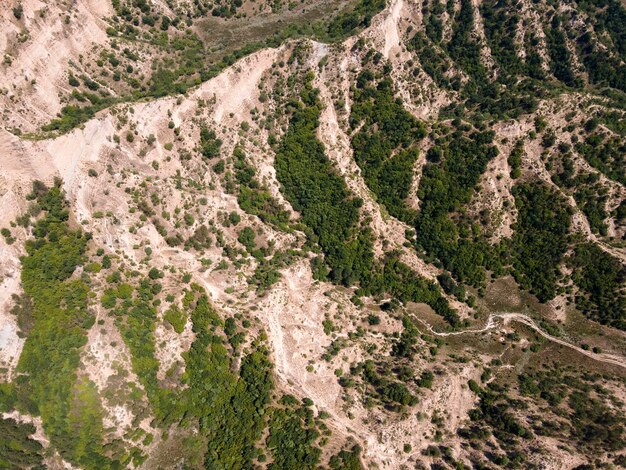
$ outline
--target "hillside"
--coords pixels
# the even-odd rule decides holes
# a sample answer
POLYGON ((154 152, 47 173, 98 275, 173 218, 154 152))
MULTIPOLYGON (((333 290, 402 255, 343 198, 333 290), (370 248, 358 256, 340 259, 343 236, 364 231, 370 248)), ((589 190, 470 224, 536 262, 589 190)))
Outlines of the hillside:
POLYGON ((0 106, 0 437, 0 468, 379 469, 414 468, 620 468, 626 464, 626 11, 620 0, 547 1, 543 0, 381 0, 280 2, 181 0, 23 0, 0 12, 0 106))

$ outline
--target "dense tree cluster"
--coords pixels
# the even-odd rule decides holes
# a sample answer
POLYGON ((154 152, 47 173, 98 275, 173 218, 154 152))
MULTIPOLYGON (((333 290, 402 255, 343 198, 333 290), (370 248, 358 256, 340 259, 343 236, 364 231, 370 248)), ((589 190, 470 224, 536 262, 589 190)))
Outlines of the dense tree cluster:
POLYGON ((585 315, 594 320, 626 331, 626 294, 624 287, 626 280, 626 269, 620 261, 607 253, 594 244, 584 243, 575 247, 573 256, 568 258, 567 263, 573 269, 572 278, 579 291, 576 297, 576 305, 585 315))
POLYGON ((457 130, 429 150, 427 165, 424 167, 418 191, 418 195, 421 205, 415 222, 417 246, 431 256, 438 258, 449 271, 461 282, 472 285, 479 285, 485 281, 485 267, 496 268, 497 261, 490 247, 481 235, 479 228, 461 215, 463 209, 470 201, 482 174, 486 169, 487 163, 497 155, 497 148, 491 144, 494 135, 493 131, 473 132, 466 136, 461 130, 457 130))
POLYGON ((388 293, 401 302, 420 302, 429 305, 436 313, 440 315, 452 326, 460 325, 460 319, 456 311, 450 307, 437 284, 418 275, 408 266, 400 261, 395 253, 388 253, 381 266, 373 271, 370 276, 362 279, 361 288, 356 292, 367 295, 388 293))
POLYGON ((571 152, 567 151, 564 155, 561 151, 554 165, 551 161, 550 166, 557 166, 552 177, 552 181, 560 187, 571 191, 578 206, 586 216, 592 231, 601 235, 606 236, 608 232, 608 227, 605 221, 609 215, 606 209, 606 205, 608 201, 608 190, 600 181, 600 175, 597 173, 588 173, 581 170, 576 171, 571 152))
POLYGON ((385 366, 370 359, 352 367, 350 372, 352 376, 362 375, 369 398, 367 402, 378 401, 388 409, 394 411, 401 411, 405 410, 407 406, 413 406, 418 403, 418 399, 408 388, 403 382, 390 378, 386 375, 385 366))
MULTIPOLYGON (((540 94, 540 88, 531 80, 518 80, 518 75, 526 68, 514 58, 516 48, 511 46, 510 29, 503 26, 513 26, 518 20, 515 14, 507 11, 504 4, 500 2, 493 4, 487 1, 481 6, 484 17, 484 24, 488 43, 493 49, 494 56, 501 72, 495 80, 490 77, 487 68, 483 65, 481 45, 473 34, 475 27, 475 12, 470 0, 463 0, 454 21, 451 40, 445 45, 445 49, 457 67, 469 76, 469 80, 463 88, 462 96, 467 99, 465 104, 471 109, 475 109, 482 113, 493 115, 502 118, 511 117, 515 118, 521 114, 531 112, 537 108, 537 98, 540 94)), ((540 58, 530 53, 528 60, 535 69, 539 68, 536 63, 540 58)))
POLYGON ((510 410, 511 406, 510 400, 504 388, 498 384, 494 383, 487 384, 485 388, 480 387, 475 381, 470 380, 468 385, 470 389, 478 395, 480 399, 478 407, 470 411, 470 418, 472 421, 479 422, 483 421, 493 429, 494 435, 498 440, 505 442, 511 437, 515 437, 528 438, 532 436, 531 432, 520 422, 510 410))
POLYGON ((608 227, 605 221, 609 215, 606 210, 606 205, 608 198, 607 189, 597 182, 599 178, 597 174, 584 174, 577 178, 580 182, 574 193, 574 197, 578 207, 582 210, 586 217, 592 231, 606 237, 608 233, 608 227))
POLYGON ((371 244, 367 236, 358 230, 359 208, 362 204, 361 200, 351 195, 343 178, 337 174, 324 152, 324 148, 316 135, 320 111, 320 105, 317 97, 318 91, 313 89, 309 79, 301 95, 301 101, 291 117, 289 128, 280 145, 275 158, 276 175, 286 197, 296 211, 300 212, 303 222, 312 230, 312 235, 324 252, 326 260, 331 270, 330 277, 333 281, 349 285, 366 274, 370 270, 372 261, 371 244))
POLYGON ((383 9, 386 3, 385 0, 359 0, 351 10, 346 12, 341 13, 331 20, 326 28, 326 35, 332 39, 341 39, 358 29, 364 28, 370 25, 372 17, 383 9))
POLYGON ((555 297, 561 275, 559 267, 568 246, 571 217, 570 211, 562 197, 553 190, 540 183, 524 183, 513 187, 513 193, 518 213, 518 220, 515 226, 515 231, 511 244, 514 273, 515 278, 522 287, 531 291, 539 300, 544 302, 555 297))
POLYGON ((410 222, 413 216, 406 208, 405 200, 408 198, 413 178, 413 167, 419 153, 415 147, 426 134, 424 125, 411 115, 394 97, 394 91, 391 79, 387 77, 376 83, 372 72, 367 69, 358 76, 350 120, 352 128, 360 128, 351 141, 355 159, 361 170, 366 183, 392 216, 410 222))
POLYGON ((624 164, 624 156, 626 153, 626 143, 625 139, 619 136, 611 136, 599 131, 587 136, 584 141, 578 142, 575 146, 576 151, 581 155, 595 168, 609 178, 622 184, 626 184, 626 167, 624 164))
POLYGON ((515 35, 520 22, 520 18, 512 1, 504 0, 492 0, 481 3, 480 8, 486 37, 492 56, 495 60, 503 74, 511 75, 505 78, 509 81, 520 75, 524 74, 525 65, 518 53, 515 35))
POLYGON ((116 288, 105 291, 105 295, 113 295, 120 301, 112 311, 121 334, 131 353, 131 361, 133 370, 137 375, 145 390, 147 396, 156 416, 159 421, 166 419, 174 406, 177 398, 173 391, 160 387, 158 379, 159 363, 155 356, 156 348, 154 333, 156 328, 157 312, 154 304, 155 296, 161 291, 161 285, 158 280, 147 277, 140 280, 136 288, 127 283, 118 283, 116 288))
POLYGON ((42 463, 42 459, 43 447, 39 442, 31 437, 37 429, 31 424, 19 423, 11 418, 0 418, 0 446, 0 469, 4 469, 9 470, 19 468, 43 468, 42 463))
MULTIPOLYGON (((421 66, 425 73, 431 77, 435 84, 441 88, 459 90, 461 86, 461 80, 456 76, 450 76, 451 65, 445 54, 438 50, 431 40, 422 32, 418 30, 415 34, 408 45, 409 49, 415 52, 419 60, 421 66)), ((419 68, 414 68, 414 75, 419 74, 419 68)), ((437 42, 442 39, 437 35, 438 39, 437 42)))
POLYGON ((584 0, 577 3, 589 16, 595 30, 590 29, 577 38, 577 45, 591 83, 608 86, 626 92, 626 48, 626 34, 623 29, 626 22, 626 10, 619 0, 584 0), (608 54, 604 43, 601 48, 597 43, 603 41, 597 39, 601 34, 610 38, 610 44, 615 50, 608 54))
MULTIPOLYGON (((389 293, 401 301, 425 302, 452 325, 460 323, 457 313, 452 310, 436 285, 418 276, 408 267, 391 254, 381 263, 374 262, 372 250, 371 229, 359 230, 359 208, 362 200, 353 197, 342 177, 338 175, 325 154, 323 146, 316 136, 320 109, 316 91, 310 86, 310 76, 301 95, 301 99, 292 116, 289 127, 276 154, 275 162, 278 180, 287 199, 300 214, 304 223, 311 230, 310 236, 322 249, 325 261, 330 268, 329 276, 332 281, 346 285, 360 284, 357 294, 366 295, 389 293)), ((414 131, 421 135, 421 126, 413 119, 403 131, 399 131, 398 135, 404 135, 409 142, 414 131)), ((394 107, 389 116, 382 118, 390 128, 404 125, 392 123, 389 119, 403 117, 404 113, 394 107)), ((313 264, 314 272, 322 279, 326 276, 324 267, 317 258, 313 264)), ((378 136, 388 146, 400 137, 378 136)), ((363 156, 369 151, 363 146, 363 156)), ((412 172, 412 166, 403 170, 412 172)), ((364 112, 370 113, 365 106, 364 112)), ((401 145, 402 139, 396 144, 401 145)))
POLYGON ((223 329, 225 335, 232 339, 234 323, 232 318, 223 322, 211 305, 204 290, 193 284, 191 290, 187 291, 183 300, 183 308, 191 310, 191 319, 195 338, 188 352, 184 356, 186 364, 183 380, 188 387, 178 391, 177 403, 175 411, 176 420, 198 419, 201 434, 205 436, 208 444, 204 464, 206 469, 223 468, 252 468, 256 460, 266 459, 260 447, 269 448, 274 462, 290 462, 298 466, 319 461, 320 451, 315 441, 320 434, 310 409, 304 407, 297 411, 286 413, 283 405, 292 402, 287 398, 283 398, 280 405, 272 405, 273 377, 269 353, 260 337, 251 343, 251 351, 243 357, 238 371, 233 370, 233 355, 228 351, 223 336, 217 333, 219 328, 223 329))
POLYGON ((515 144, 511 151, 507 161, 511 169, 510 173, 511 179, 518 179, 521 175, 521 171, 522 157, 524 153, 524 144, 522 140, 518 140, 515 144))
POLYGON ((15 384, 18 400, 16 406, 33 415, 40 415, 47 435, 60 454, 69 461, 87 467, 109 468, 114 463, 106 457, 102 445, 102 413, 94 385, 77 375, 80 362, 80 348, 85 344, 87 330, 94 324, 94 317, 88 306, 89 285, 87 277, 73 278, 72 274, 86 259, 88 237, 79 230, 70 229, 69 214, 60 181, 56 181, 55 186, 48 188, 36 181, 30 196, 39 205, 44 215, 33 224, 33 239, 26 241, 26 255, 22 259, 22 286, 32 305, 33 324, 19 360, 18 369, 21 373, 15 384))
POLYGON ((566 419, 559 421, 558 426, 544 417, 533 424, 534 431, 541 436, 569 435, 572 440, 582 451, 590 453, 609 452, 624 448, 626 444, 626 418, 608 402, 606 393, 598 383, 598 376, 586 374, 580 375, 572 370, 565 370, 559 367, 551 369, 531 370, 519 376, 519 389, 522 395, 534 398, 546 409, 566 419))
POLYGON ((572 70, 570 53, 567 47, 565 35, 561 28, 561 20, 556 13, 552 19, 549 29, 546 30, 546 37, 550 59, 550 67, 551 71, 555 77, 566 85, 571 87, 579 85, 577 78, 572 70))
POLYGON ((489 450, 484 452, 484 456, 495 465, 511 468, 521 468, 526 463, 527 457, 520 444, 521 439, 527 440, 534 435, 517 417, 515 411, 523 406, 519 401, 513 399, 509 396, 507 388, 495 382, 488 383, 485 387, 481 387, 476 381, 470 380, 467 385, 479 398, 478 406, 469 411, 470 422, 467 426, 459 428, 457 433, 460 437, 469 441, 473 447, 480 448, 480 442, 489 439, 493 434, 498 445, 489 450), (504 452, 499 451, 501 448, 504 452))
POLYGON ((270 193, 268 189, 258 181, 255 168, 248 162, 244 151, 240 146, 236 146, 233 152, 235 159, 235 180, 237 184, 237 197, 240 208, 249 214, 257 216, 264 222, 274 225, 280 228, 284 228, 289 220, 289 214, 281 205, 270 193))
POLYGON ((297 399, 290 395, 284 395, 280 402, 281 406, 272 410, 270 421, 270 430, 266 443, 272 455, 272 461, 267 468, 274 470, 278 470, 290 468, 300 468, 310 470, 317 468, 321 455, 321 450, 317 443, 320 434, 313 411, 305 403, 299 404, 297 399))

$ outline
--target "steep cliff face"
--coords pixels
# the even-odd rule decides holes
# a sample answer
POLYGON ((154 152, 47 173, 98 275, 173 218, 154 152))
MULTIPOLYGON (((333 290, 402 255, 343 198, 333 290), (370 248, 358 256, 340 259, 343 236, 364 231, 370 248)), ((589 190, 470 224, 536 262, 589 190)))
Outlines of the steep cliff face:
POLYGON ((16 445, 0 448, 2 465, 28 468, 41 461, 52 468, 422 468, 428 465, 557 468, 624 463, 624 368, 626 316, 626 228, 624 10, 618 2, 395 1, 382 2, 279 4, 187 2, 24 2, 1 13, 3 127, 0 131, 0 405, 3 427, 16 445))

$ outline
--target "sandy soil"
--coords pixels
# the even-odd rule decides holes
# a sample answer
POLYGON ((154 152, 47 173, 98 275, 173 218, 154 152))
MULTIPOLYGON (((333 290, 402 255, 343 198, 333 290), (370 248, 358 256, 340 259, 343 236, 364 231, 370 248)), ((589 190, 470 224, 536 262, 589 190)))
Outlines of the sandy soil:
MULTIPOLYGON (((339 405, 341 390, 330 364, 317 361, 330 343, 331 338, 325 335, 322 323, 327 313, 331 316, 338 307, 337 302, 331 303, 324 293, 329 286, 324 284, 314 285, 308 261, 303 260, 283 272, 283 278, 258 305, 261 317, 267 325, 278 377, 283 384, 291 382, 305 395, 314 400, 317 407, 335 413, 339 405), (315 360, 314 372, 307 372, 306 368, 310 360, 315 360)), ((348 302, 344 307, 350 307, 348 302)))
POLYGON ((7 371, 0 374, 0 378, 4 379, 11 380, 24 343, 24 339, 18 336, 18 328, 15 316, 9 313, 14 304, 12 295, 19 295, 21 290, 19 276, 19 262, 13 254, 4 246, 0 246, 0 258, 2 262, 0 278, 0 368, 7 371))
MULTIPOLYGON (((99 392, 104 393, 107 389, 110 379, 120 370, 124 370, 128 375, 127 382, 133 382, 137 387, 142 388, 130 364, 130 353, 113 322, 99 307, 97 319, 105 322, 101 325, 97 324, 89 331, 86 345, 81 358, 83 371, 91 381, 95 383, 99 392)), ((104 420, 105 427, 112 429, 114 437, 120 437, 130 429, 134 415, 127 405, 117 404, 112 406, 104 400, 103 407, 105 413, 104 420)))
POLYGON ((30 132, 37 130, 39 126, 57 114, 62 105, 59 99, 59 92, 68 90, 66 71, 70 60, 78 60, 78 56, 88 51, 92 46, 106 41, 106 24, 102 18, 111 15, 113 11, 110 2, 94 0, 76 0, 68 6, 58 2, 47 2, 36 0, 25 0, 21 2, 24 12, 22 19, 18 22, 13 15, 11 8, 3 8, 0 12, 0 56, 9 55, 12 59, 11 64, 0 64, 0 73, 3 77, 0 87, 6 88, 8 94, 0 94, 0 105, 5 111, 2 116, 3 124, 8 127, 17 127, 30 132), (21 43, 16 40, 17 33, 28 31, 28 40, 21 43), (65 17, 69 18, 69 23, 65 23, 65 17))
POLYGON ((398 30, 398 23, 401 17, 401 13, 404 6, 404 0, 394 0, 389 9, 389 13, 387 17, 384 21, 384 39, 385 41, 383 50, 383 54, 387 59, 391 58, 393 53, 398 51, 401 47, 400 40, 400 34, 398 30))

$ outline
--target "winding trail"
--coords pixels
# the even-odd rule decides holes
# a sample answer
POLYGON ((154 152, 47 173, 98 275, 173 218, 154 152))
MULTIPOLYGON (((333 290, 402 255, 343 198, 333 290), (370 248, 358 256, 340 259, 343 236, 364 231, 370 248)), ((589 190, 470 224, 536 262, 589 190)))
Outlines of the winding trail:
POLYGON ((480 329, 467 330, 448 332, 436 332, 431 325, 418 318, 418 321, 424 325, 431 333, 437 336, 448 336, 468 334, 481 333, 485 332, 498 326, 497 320, 501 320, 505 323, 513 321, 523 324, 531 328, 545 338, 550 341, 574 350, 594 360, 614 365, 626 369, 626 358, 619 356, 603 353, 595 353, 583 349, 568 342, 548 334, 539 327, 532 318, 524 314, 507 312, 490 314, 484 327, 480 329))

